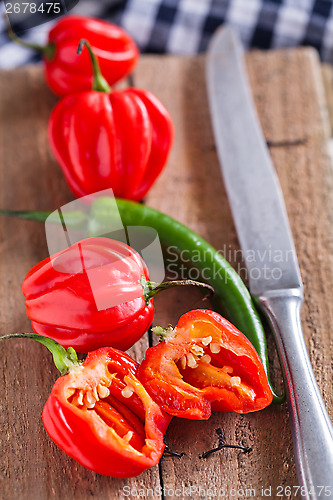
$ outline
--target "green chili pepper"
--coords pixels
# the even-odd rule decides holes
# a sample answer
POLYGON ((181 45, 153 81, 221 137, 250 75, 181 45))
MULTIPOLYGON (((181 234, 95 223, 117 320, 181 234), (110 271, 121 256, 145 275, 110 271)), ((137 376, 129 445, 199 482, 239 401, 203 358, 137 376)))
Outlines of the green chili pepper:
MULTIPOLYGON (((269 380, 269 368, 265 333, 259 316, 249 292, 240 277, 230 264, 224 259, 220 253, 196 233, 174 219, 148 206, 126 200, 117 199, 117 206, 124 226, 146 226, 156 230, 163 245, 168 246, 174 246, 180 254, 184 250, 195 253, 200 258, 196 258, 195 267, 204 272, 204 280, 214 288, 217 296, 221 301, 230 320, 251 342, 260 356, 269 380)), ((105 197, 95 200, 92 205, 89 218, 79 211, 70 214, 66 213, 66 225, 74 227, 86 225, 89 236, 101 235, 109 232, 110 224, 113 216, 119 216, 114 212, 115 206, 115 199, 105 197)), ((0 215, 12 216, 32 220, 45 221, 51 212, 19 212, 2 210, 0 215)), ((278 396, 269 381, 273 396, 273 402, 280 403, 285 402, 285 395, 278 396)))

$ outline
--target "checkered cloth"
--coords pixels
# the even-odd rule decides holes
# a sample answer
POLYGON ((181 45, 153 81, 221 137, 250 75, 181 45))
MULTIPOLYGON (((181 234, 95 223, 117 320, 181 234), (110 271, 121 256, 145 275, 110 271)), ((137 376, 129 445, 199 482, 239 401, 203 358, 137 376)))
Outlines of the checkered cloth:
MULTIPOLYGON (((220 24, 228 23, 237 29, 246 48, 254 47, 263 49, 304 45, 310 45, 317 48, 323 60, 333 62, 333 9, 331 0, 79 0, 70 13, 103 18, 121 26, 134 38, 142 52, 192 54, 206 50, 211 35, 220 24)), ((10 42, 5 32, 4 22, 1 15, 0 20, 0 67, 9 68, 38 60, 39 55, 10 42)), ((56 21, 47 22, 24 32, 24 18, 19 26, 23 39, 43 44, 47 37, 47 32, 56 21)), ((0 8, 4 9, 3 1, 0 8)))

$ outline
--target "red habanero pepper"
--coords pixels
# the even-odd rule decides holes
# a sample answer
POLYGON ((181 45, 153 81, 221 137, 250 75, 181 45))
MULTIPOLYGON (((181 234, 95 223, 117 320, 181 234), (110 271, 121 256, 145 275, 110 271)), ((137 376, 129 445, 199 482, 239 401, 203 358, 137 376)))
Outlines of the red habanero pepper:
POLYGON ((109 347, 89 353, 84 363, 78 361, 75 351, 71 348, 66 350, 52 339, 33 334, 15 334, 1 337, 0 340, 11 338, 31 338, 43 344, 52 352, 56 366, 63 376, 57 380, 48 398, 43 410, 42 417, 45 429, 51 439, 68 455, 85 467, 100 474, 116 477, 133 477, 159 462, 164 449, 163 436, 172 417, 163 412, 152 399, 137 378, 138 364, 127 354, 109 347))
POLYGON ((32 268, 27 275, 22 286, 28 316, 36 333, 52 338, 65 347, 70 346, 83 353, 105 346, 110 346, 126 351, 146 332, 152 321, 154 314, 153 297, 162 290, 174 286, 193 284, 211 289, 208 285, 190 281, 171 281, 159 285, 149 282, 149 273, 145 263, 137 252, 122 242, 101 237, 96 237, 83 240, 44 260, 32 268))
POLYGON ((164 411, 175 416, 193 419, 208 419, 212 410, 224 412, 233 411, 239 413, 253 412, 264 408, 272 402, 272 395, 261 360, 249 340, 230 323, 215 312, 207 310, 193 310, 182 316, 174 330, 157 327, 155 331, 165 337, 164 341, 146 351, 145 359, 140 366, 138 376, 152 397, 164 411))
POLYGON ((49 32, 47 46, 41 46, 23 41, 16 36, 9 27, 9 33, 12 39, 22 45, 42 52, 45 66, 45 78, 49 86, 54 93, 60 96, 92 89, 93 76, 88 55, 84 54, 81 59, 77 57, 77 47, 81 38, 89 38, 107 82, 112 85, 130 73, 138 62, 139 52, 135 43, 129 35, 119 27, 106 21, 88 17, 67 15, 61 18, 49 32))
POLYGON ((155 181, 166 163, 173 139, 173 126, 171 118, 167 111, 157 98, 148 91, 135 88, 130 88, 120 91, 112 91, 101 74, 98 63, 88 42, 82 40, 79 47, 86 45, 90 55, 94 69, 94 79, 93 90, 67 96, 56 105, 49 120, 48 133, 51 148, 65 175, 68 185, 76 196, 81 197, 111 188, 115 196, 126 199, 141 200, 155 181))

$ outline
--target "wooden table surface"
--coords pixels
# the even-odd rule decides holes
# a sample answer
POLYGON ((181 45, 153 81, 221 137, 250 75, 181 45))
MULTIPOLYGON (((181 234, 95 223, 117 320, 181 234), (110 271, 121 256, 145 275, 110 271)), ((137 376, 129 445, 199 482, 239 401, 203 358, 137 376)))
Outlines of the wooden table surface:
MULTIPOLYGON (((46 349, 34 342, 19 340, 2 343, 0 347, 1 364, 0 419, 1 446, 0 459, 0 490, 2 500, 48 499, 85 500, 94 497, 101 500, 132 497, 144 493, 150 498, 198 498, 200 493, 212 498, 218 493, 225 498, 264 498, 263 488, 267 496, 289 498, 288 491, 281 488, 297 486, 297 481, 286 406, 272 406, 260 412, 244 415, 215 413, 208 421, 201 422, 173 419, 167 433, 169 448, 186 453, 181 459, 165 455, 159 464, 136 478, 122 480, 100 476, 81 467, 53 444, 44 431, 41 420, 42 408, 58 374, 46 349), (222 427, 227 443, 249 445, 253 450, 248 454, 226 448, 205 460, 198 457, 217 443, 215 430, 222 427)), ((320 66, 316 53, 310 48, 272 52, 251 52, 247 58, 250 79, 261 122, 284 193, 304 282, 306 299, 302 312, 304 333, 315 375, 330 413, 333 418, 332 355, 333 291, 333 215, 332 204, 333 182, 331 161, 326 150, 330 131, 320 66)), ((134 76, 135 84, 153 91, 168 108, 175 122, 176 135, 174 147, 167 167, 147 198, 146 203, 176 218, 196 231, 218 249, 231 253, 239 247, 218 165, 208 110, 204 78, 204 56, 185 58, 144 56, 134 76)), ((54 210, 73 199, 59 168, 49 150, 46 134, 47 119, 56 99, 45 86, 40 68, 32 66, 0 74, 0 208, 19 209, 54 210)), ((27 271, 47 255, 44 227, 38 223, 1 218, 0 223, 0 334, 32 330, 26 315, 21 285, 27 271)), ((198 290, 171 290, 156 299, 156 324, 175 324, 180 315, 191 309, 205 306, 198 290)), ((268 338, 272 373, 277 387, 282 383, 272 338, 268 338)), ((145 337, 131 350, 131 354, 140 362, 149 343, 145 337)), ((230 262, 237 267, 240 261, 230 262)))

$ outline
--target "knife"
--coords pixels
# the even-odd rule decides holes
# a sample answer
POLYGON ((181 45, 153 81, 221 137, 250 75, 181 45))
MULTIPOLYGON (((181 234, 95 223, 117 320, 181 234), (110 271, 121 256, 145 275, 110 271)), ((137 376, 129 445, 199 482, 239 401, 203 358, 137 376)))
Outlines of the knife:
POLYGON ((300 312, 303 301, 303 287, 297 258, 280 185, 263 135, 253 101, 246 71, 242 45, 237 35, 230 26, 226 26, 218 29, 209 46, 206 65, 207 90, 216 146, 222 173, 238 237, 248 272, 250 292, 257 306, 267 318, 273 331, 282 366, 287 393, 287 398, 298 480, 303 498, 314 499, 333 495, 333 428, 316 382, 307 352, 302 332, 300 312))

